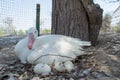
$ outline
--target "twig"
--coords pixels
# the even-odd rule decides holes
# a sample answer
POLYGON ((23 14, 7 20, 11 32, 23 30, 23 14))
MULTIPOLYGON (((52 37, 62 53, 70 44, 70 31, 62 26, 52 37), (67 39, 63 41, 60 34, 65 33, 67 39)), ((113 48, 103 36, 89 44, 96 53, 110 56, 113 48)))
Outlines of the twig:
POLYGON ((57 55, 51 54, 45 54, 47 55, 43 55, 39 57, 35 60, 33 61, 35 62, 42 57, 49 56, 55 56, 64 57, 72 59, 76 59, 68 56, 57 55))
POLYGON ((119 44, 120 44, 120 42, 110 41, 109 40, 110 43, 119 44))
POLYGON ((3 65, 1 69, 0 67, 0 71, 1 71, 5 68, 6 68, 5 64, 4 67, 3 65))

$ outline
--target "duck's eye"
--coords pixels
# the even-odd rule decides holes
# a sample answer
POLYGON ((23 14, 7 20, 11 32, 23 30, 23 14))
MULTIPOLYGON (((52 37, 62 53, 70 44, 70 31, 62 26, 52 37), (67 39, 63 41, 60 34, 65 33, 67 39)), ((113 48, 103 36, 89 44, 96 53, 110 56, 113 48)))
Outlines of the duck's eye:
POLYGON ((37 31, 34 32, 37 33, 37 31))

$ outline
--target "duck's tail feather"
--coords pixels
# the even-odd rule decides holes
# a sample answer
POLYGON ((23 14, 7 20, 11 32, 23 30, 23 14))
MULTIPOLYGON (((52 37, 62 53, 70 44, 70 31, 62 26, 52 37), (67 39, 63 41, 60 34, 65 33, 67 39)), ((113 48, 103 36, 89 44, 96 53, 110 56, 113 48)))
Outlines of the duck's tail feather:
POLYGON ((91 42, 87 41, 80 41, 80 44, 78 45, 85 46, 91 46, 91 42))
POLYGON ((74 45, 85 46, 91 46, 91 42, 89 41, 81 41, 80 39, 76 38, 68 37, 67 40, 68 41, 74 45))

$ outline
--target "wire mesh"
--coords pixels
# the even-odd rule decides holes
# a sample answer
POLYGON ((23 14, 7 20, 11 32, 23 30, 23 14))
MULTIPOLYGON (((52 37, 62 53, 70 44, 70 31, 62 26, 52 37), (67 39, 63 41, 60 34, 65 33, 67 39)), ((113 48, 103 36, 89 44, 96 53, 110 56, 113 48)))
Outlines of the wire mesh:
POLYGON ((13 30, 14 33, 14 29, 17 30, 21 30, 19 29, 25 30, 29 28, 30 27, 35 27, 36 19, 36 4, 40 4, 41 6, 40 15, 41 27, 44 28, 50 28, 51 26, 51 8, 52 0, 0 0, 0 27, 4 28, 10 31, 11 30, 13 30), (10 29, 7 28, 9 27, 10 29))
POLYGON ((112 16, 111 25, 114 26, 116 25, 116 23, 120 22, 120 6, 119 8, 120 4, 120 1, 118 0, 95 0, 95 2, 98 2, 98 5, 99 3, 104 10, 103 12, 104 14, 102 15, 106 14, 110 14, 112 16))

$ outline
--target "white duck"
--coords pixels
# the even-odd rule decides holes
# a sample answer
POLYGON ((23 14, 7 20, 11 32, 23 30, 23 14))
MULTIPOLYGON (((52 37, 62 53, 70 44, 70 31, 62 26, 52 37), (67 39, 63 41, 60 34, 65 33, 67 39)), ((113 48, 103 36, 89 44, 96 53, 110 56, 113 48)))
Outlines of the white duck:
POLYGON ((67 36, 61 35, 46 35, 38 37, 37 36, 37 30, 34 28, 30 28, 28 31, 28 36, 20 41, 19 41, 15 47, 15 52, 17 56, 18 56, 22 63, 24 63, 28 62, 32 64, 39 64, 34 67, 34 72, 36 73, 42 74, 46 73, 44 74, 49 74, 51 71, 51 69, 49 69, 53 63, 55 64, 54 68, 59 71, 63 71, 65 70, 69 71, 73 69, 74 67, 72 62, 70 61, 76 58, 78 56, 85 54, 84 52, 79 49, 82 49, 82 46, 89 46, 91 45, 90 42, 86 41, 82 41, 76 38, 72 38, 67 36), (48 69, 47 72, 41 71, 43 70, 47 68, 45 66, 47 66, 48 69), (40 71, 41 64, 40 63, 46 64, 44 65, 43 64, 41 70, 40 71), (61 64, 64 66, 59 67, 59 64, 61 64), (65 62, 63 65, 62 62, 65 62), (39 71, 36 72, 36 70, 39 70, 39 71), (40 66, 39 69, 38 68, 38 66, 40 66), (70 66, 72 67, 69 67, 70 66))

